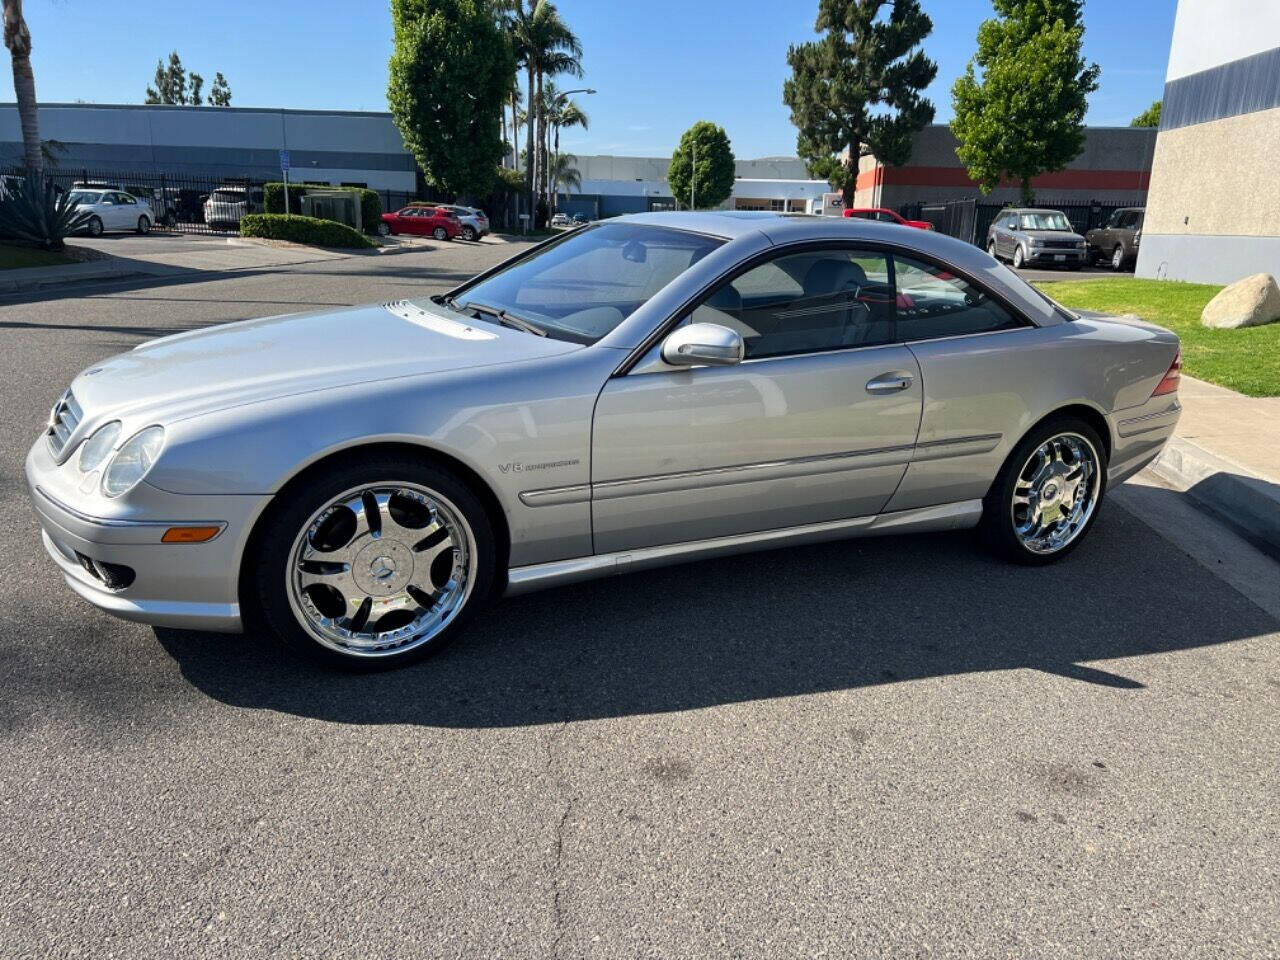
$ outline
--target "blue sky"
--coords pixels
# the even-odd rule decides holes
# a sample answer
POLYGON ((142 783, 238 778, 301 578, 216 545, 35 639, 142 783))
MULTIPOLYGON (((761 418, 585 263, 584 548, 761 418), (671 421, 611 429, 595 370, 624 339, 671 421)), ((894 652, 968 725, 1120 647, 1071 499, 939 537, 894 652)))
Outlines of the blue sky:
MULTIPOLYGON (((380 0, 256 0, 221 0, 213 5, 176 0, 141 0, 109 5, 91 0, 26 0, 38 96, 44 101, 140 102, 157 60, 176 47, 186 66, 210 79, 220 69, 230 81, 234 105, 385 110, 386 63, 391 47, 390 5, 380 0)), ((559 0, 560 11, 583 39, 586 76, 580 84, 565 77, 561 87, 592 86, 600 92, 581 101, 593 121, 588 133, 568 132, 566 148, 580 154, 669 155, 683 130, 700 118, 724 125, 740 158, 795 154, 795 135, 781 98, 787 45, 812 38, 817 0, 559 0)), ((1124 125, 1161 94, 1177 0, 1086 0, 1086 54, 1102 66, 1101 86, 1090 101, 1089 124, 1124 125)), ((923 0, 935 26, 925 48, 940 66, 931 94, 939 121, 950 119, 950 86, 973 52, 978 22, 991 14, 990 0, 923 0)), ((0 100, 13 101, 11 74, 2 70, 0 100)))

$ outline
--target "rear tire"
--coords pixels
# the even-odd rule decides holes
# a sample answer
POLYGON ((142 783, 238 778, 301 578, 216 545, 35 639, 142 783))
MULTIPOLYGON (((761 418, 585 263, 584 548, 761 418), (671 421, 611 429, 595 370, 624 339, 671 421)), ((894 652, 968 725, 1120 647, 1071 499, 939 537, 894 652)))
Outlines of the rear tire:
POLYGON ((393 232, 389 224, 385 222, 380 222, 378 226, 378 234, 381 236, 388 236, 393 232))
POLYGON ((463 239, 474 243, 478 238, 476 230, 468 225, 463 227, 463 239))
MULTIPOLYGON (((278 496, 254 536, 245 559, 241 592, 249 626, 264 628, 297 652, 341 669, 364 672, 400 667, 436 653, 458 636, 474 612, 491 598, 497 563, 496 541, 488 514, 472 490, 453 474, 423 458, 394 453, 362 457, 355 455, 291 484, 286 496, 278 496), (390 499, 385 513, 367 508, 365 517, 392 516, 397 502, 402 503, 396 522, 378 520, 379 535, 368 533, 374 523, 365 520, 364 534, 347 531, 325 532, 325 516, 332 531, 340 528, 333 505, 349 502, 378 503, 361 497, 361 492, 402 490, 431 506, 430 519, 409 520, 402 510, 418 501, 390 499), (305 552, 323 537, 344 542, 319 547, 332 553, 305 552), (298 586, 309 577, 311 586, 298 586), (449 543, 441 554, 440 541, 449 543)), ((343 518, 353 532, 361 529, 348 512, 343 518)))
POLYGON ((90 218, 87 223, 87 231, 89 235, 94 237, 101 236, 104 231, 103 223, 100 218, 95 215, 90 218))
POLYGON ((446 241, 450 239, 447 230, 442 227, 436 227, 433 231, 433 237, 438 241, 446 241))
POLYGON ((145 235, 149 233, 151 228, 151 221, 144 215, 139 217, 137 225, 137 234, 145 235))
POLYGON ((1106 453, 1101 439, 1091 425, 1073 416, 1054 416, 1034 428, 1013 449, 984 500, 984 511, 981 524, 986 540, 997 553, 1014 562, 1026 565, 1042 565, 1062 559, 1078 546, 1094 524, 1106 490, 1106 453))

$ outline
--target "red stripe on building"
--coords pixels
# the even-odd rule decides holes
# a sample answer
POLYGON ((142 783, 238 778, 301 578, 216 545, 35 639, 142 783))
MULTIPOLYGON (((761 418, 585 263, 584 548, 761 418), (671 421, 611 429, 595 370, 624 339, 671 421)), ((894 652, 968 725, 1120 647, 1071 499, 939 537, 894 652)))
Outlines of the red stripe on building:
MULTIPOLYGON (((881 184, 899 186, 963 187, 977 191, 977 184, 969 178, 965 170, 959 167, 915 166, 887 167, 879 166, 860 173, 857 180, 857 190, 868 189, 881 184)), ((1067 169, 1034 177, 1031 183, 1034 188, 1084 190, 1148 190, 1150 173, 1144 170, 1101 170, 1067 169)), ((1000 186, 1013 187, 1021 186, 1017 181, 1004 181, 1000 186)))

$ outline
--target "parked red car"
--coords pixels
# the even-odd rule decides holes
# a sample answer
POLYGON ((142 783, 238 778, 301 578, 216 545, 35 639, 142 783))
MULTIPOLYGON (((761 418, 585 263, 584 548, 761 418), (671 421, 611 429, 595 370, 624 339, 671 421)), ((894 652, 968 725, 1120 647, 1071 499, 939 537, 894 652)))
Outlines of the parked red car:
POLYGON ((381 235, 397 234, 428 235, 438 240, 451 240, 462 234, 462 225, 454 213, 439 208, 415 205, 406 207, 394 213, 384 213, 381 218, 382 222, 379 229, 381 235))
POLYGON ((913 220, 907 220, 892 210, 885 208, 850 208, 843 211, 843 217, 852 217, 883 222, 895 223, 920 229, 933 230, 933 225, 927 221, 913 220))

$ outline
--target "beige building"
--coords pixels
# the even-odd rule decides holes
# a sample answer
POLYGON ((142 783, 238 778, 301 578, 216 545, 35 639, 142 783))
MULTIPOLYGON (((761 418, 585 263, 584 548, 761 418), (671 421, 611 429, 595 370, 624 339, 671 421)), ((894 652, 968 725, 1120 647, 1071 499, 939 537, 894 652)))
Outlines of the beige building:
POLYGON ((1280 275, 1280 2, 1271 0, 1179 0, 1137 269, 1138 276, 1225 284, 1257 271, 1280 275))

